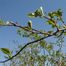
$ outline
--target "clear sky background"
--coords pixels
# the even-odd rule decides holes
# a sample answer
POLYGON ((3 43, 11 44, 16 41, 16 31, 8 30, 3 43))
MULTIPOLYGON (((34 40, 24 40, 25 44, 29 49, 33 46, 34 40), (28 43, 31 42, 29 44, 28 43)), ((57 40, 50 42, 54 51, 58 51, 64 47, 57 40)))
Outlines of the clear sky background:
MULTIPOLYGON (((2 19, 6 22, 7 21, 12 21, 17 22, 22 25, 26 25, 28 21, 29 20, 30 20, 27 16, 28 13, 31 12, 35 11, 37 9, 41 6, 43 6, 45 12, 48 12, 56 10, 60 8, 63 10, 63 18, 65 22, 66 20, 66 0, 0 0, 0 19, 2 19)), ((12 27, 0 27, 0 48, 5 47, 13 49, 17 47, 18 43, 19 44, 25 43, 26 39, 20 39, 22 38, 18 36, 16 30, 16 28, 12 27), (14 43, 15 40, 16 43, 14 43)), ((46 28, 48 29, 48 27, 43 25, 44 23, 40 21, 44 21, 44 20, 36 18, 37 19, 30 19, 32 20, 34 25, 33 25, 35 29, 35 27, 38 28, 39 26, 43 26, 39 28, 41 29, 44 28, 46 28)))

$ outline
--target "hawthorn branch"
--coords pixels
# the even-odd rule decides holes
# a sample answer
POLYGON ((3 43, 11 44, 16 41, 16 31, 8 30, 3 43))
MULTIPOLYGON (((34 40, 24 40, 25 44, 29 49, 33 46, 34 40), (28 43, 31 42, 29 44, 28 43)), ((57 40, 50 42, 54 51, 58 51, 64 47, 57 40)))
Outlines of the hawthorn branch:
POLYGON ((14 55, 10 58, 6 60, 2 61, 0 61, 0 63, 4 63, 12 59, 18 55, 24 48, 33 43, 35 43, 42 40, 51 36, 53 35, 48 35, 48 36, 40 38, 40 39, 30 42, 26 44, 14 55))
MULTIPOLYGON (((57 31, 50 35, 50 34, 47 36, 45 36, 41 38, 30 42, 26 44, 14 55, 10 58, 3 61, 0 61, 0 63, 4 63, 12 59, 18 55, 24 48, 33 43, 35 43, 47 38, 55 35, 59 32, 57 29, 57 31)), ((62 31, 66 30, 66 29, 60 29, 60 31, 62 31)))
POLYGON ((0 24, 0 26, 12 26, 21 28, 25 30, 26 31, 33 33, 42 34, 46 34, 48 32, 42 32, 36 29, 31 28, 29 31, 28 27, 25 27, 20 25, 13 22, 8 23, 10 24, 0 24))
MULTIPOLYGON (((0 63, 4 63, 12 59, 18 55, 23 49, 29 45, 40 41, 49 37, 56 35, 59 31, 63 31, 66 30, 66 28, 62 29, 56 30, 56 32, 54 32, 51 34, 47 34, 48 35, 41 38, 30 42, 26 44, 14 55, 10 58, 3 61, 0 61, 0 63)), ((21 28, 29 32, 42 34, 46 34, 46 33, 45 31, 44 33, 42 32, 32 28, 32 30, 30 30, 26 28, 21 26, 21 25, 11 22, 9 23, 11 24, 0 24, 0 26, 12 26, 21 28)), ((51 18, 46 17, 45 18, 49 20, 51 18)))

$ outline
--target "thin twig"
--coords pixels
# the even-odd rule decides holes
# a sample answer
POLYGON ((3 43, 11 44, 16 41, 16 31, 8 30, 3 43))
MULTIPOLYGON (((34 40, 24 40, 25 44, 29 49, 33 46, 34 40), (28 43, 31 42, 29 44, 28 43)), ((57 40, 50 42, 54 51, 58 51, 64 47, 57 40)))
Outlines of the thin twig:
POLYGON ((31 30, 28 29, 28 27, 24 27, 20 25, 13 22, 10 22, 10 24, 0 24, 0 26, 12 26, 21 28, 25 30, 26 31, 33 33, 42 34, 46 34, 46 32, 42 32, 37 30, 38 29, 31 28, 31 30))

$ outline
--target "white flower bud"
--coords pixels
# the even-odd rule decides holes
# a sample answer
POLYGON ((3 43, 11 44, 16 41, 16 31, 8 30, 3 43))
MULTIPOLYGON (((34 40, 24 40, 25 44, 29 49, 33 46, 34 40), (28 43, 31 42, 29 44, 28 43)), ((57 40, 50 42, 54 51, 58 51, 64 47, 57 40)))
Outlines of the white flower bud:
POLYGON ((11 23, 9 22, 8 20, 6 23, 7 25, 11 23))

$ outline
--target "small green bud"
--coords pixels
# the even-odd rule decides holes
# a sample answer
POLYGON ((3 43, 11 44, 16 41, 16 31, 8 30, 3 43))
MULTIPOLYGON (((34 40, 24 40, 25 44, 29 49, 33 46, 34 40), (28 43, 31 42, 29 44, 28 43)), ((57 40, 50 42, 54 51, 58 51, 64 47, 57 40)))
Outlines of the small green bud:
POLYGON ((28 25, 31 29, 32 27, 32 21, 30 19, 28 22, 28 25))
POLYGON ((35 17, 40 16, 38 17, 43 17, 44 16, 43 7, 41 6, 40 8, 35 11, 35 17))

